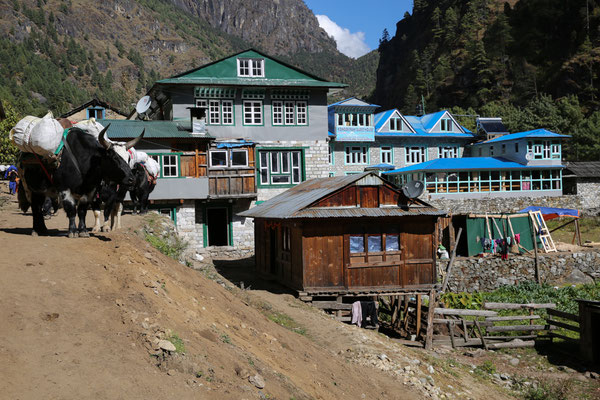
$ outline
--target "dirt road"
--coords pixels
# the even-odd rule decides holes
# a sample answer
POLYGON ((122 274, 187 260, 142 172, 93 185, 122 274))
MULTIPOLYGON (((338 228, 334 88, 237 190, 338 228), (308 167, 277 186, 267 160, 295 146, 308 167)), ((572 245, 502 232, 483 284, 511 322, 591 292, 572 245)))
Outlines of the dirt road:
POLYGON ((341 324, 289 296, 249 290, 243 291, 227 282, 219 284, 159 253, 135 233, 143 222, 141 217, 125 216, 123 231, 74 239, 65 238, 67 218, 62 214, 47 220, 50 237, 30 237, 31 215, 21 215, 12 196, 0 208, 0 247, 0 398, 13 399, 285 399, 408 399, 431 398, 506 398, 503 393, 474 381, 466 374, 464 384, 438 367, 435 373, 426 370, 440 356, 411 353, 376 333, 341 324), (290 314, 304 329, 300 334, 271 321, 268 316, 290 314), (159 350, 158 339, 168 339, 178 347, 176 352, 159 350), (419 379, 428 375, 431 383, 419 379), (410 361, 420 358, 419 364, 410 361))

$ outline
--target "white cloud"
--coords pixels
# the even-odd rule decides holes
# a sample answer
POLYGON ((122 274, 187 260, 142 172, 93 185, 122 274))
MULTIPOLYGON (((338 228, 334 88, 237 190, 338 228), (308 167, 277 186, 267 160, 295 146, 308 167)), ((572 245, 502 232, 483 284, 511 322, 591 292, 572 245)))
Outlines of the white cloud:
POLYGON ((325 15, 316 15, 320 26, 322 28, 327 32, 329 36, 333 37, 337 44, 337 49, 342 53, 353 58, 357 58, 367 53, 371 50, 365 42, 365 32, 360 32, 351 33, 348 28, 343 28, 338 25, 327 16, 325 15))

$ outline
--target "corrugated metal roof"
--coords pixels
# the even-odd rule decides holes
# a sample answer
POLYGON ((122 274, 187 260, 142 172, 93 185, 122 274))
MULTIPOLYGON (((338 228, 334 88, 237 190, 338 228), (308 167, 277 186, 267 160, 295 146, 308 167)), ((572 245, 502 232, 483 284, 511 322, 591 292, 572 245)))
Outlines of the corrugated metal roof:
POLYGON ((375 136, 396 137, 402 137, 425 138, 456 138, 473 139, 474 135, 470 133, 463 133, 443 132, 429 133, 422 131, 417 130, 417 133, 407 132, 375 132, 375 136))
POLYGON ((355 218, 366 217, 387 217, 410 216, 420 216, 424 215, 433 216, 442 216, 447 214, 445 212, 431 207, 416 207, 407 209, 403 209, 399 207, 387 208, 389 207, 377 208, 369 208, 357 207, 355 208, 313 208, 300 211, 287 218, 355 218))
POLYGON ((591 162, 566 162, 565 166, 568 171, 580 178, 595 178, 600 177, 600 161, 595 161, 591 162))
POLYGON ((465 157, 463 158, 445 158, 437 159, 386 172, 383 174, 398 174, 410 172, 441 171, 474 170, 518 169, 548 169, 565 168, 561 165, 529 166, 497 157, 465 157))
POLYGON ((110 127, 107 132, 107 136, 111 139, 121 139, 138 137, 145 128, 144 139, 159 138, 213 138, 207 134, 200 135, 192 133, 184 129, 189 129, 190 125, 189 121, 161 121, 123 120, 115 120, 103 119, 97 121, 104 126, 110 123, 110 127))
POLYGON ((335 82, 327 82, 311 80, 293 79, 285 79, 253 78, 250 81, 249 78, 222 78, 200 77, 189 77, 183 76, 181 77, 164 79, 156 82, 159 84, 179 84, 202 85, 218 85, 241 86, 247 87, 251 86, 268 87, 313 87, 336 88, 343 88, 348 85, 335 82))
POLYGON ((397 109, 392 109, 379 113, 375 114, 374 119, 374 123, 376 131, 377 130, 381 129, 381 128, 389 118, 396 110, 397 109))
POLYGON ((328 107, 337 106, 355 106, 370 107, 375 108, 380 107, 379 105, 371 104, 355 97, 352 97, 345 99, 329 105, 328 107))
POLYGON ((443 215, 444 213, 434 208, 419 206, 414 208, 421 210, 408 214, 398 214, 402 212, 407 213, 413 210, 399 207, 369 208, 330 208, 304 209, 324 197, 366 177, 380 181, 384 181, 371 171, 360 174, 337 177, 314 179, 304 182, 253 208, 238 214, 244 217, 284 219, 291 218, 317 218, 340 217, 380 216, 401 215, 443 215), (435 212, 442 214, 425 214, 435 212), (387 210, 385 211, 370 211, 372 210, 387 210))
POLYGON ((509 134, 499 137, 483 142, 476 143, 474 146, 505 141, 526 138, 567 138, 572 136, 559 134, 549 131, 545 129, 537 129, 535 130, 521 132, 517 133, 509 134))

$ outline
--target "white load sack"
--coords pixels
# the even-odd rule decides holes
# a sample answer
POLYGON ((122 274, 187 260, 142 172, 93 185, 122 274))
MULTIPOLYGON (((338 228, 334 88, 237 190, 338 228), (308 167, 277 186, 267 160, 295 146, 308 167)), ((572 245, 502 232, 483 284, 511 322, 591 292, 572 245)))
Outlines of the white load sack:
POLYGON ((148 158, 148 154, 142 151, 135 150, 135 148, 129 148, 131 149, 127 150, 129 154, 129 162, 130 168, 134 168, 135 164, 138 163, 144 164, 148 158))
POLYGON ((17 123, 11 131, 9 136, 13 142, 21 151, 35 153, 43 157, 52 157, 61 141, 64 129, 58 121, 54 119, 52 113, 49 113, 42 118, 27 116, 17 123))
POLYGON ((73 126, 81 129, 87 133, 93 136, 97 139, 100 133, 104 128, 104 126, 97 122, 96 122, 95 118, 90 118, 92 119, 80 121, 73 126))
POLYGON ((160 166, 158 162, 152 158, 151 157, 147 157, 147 159, 144 164, 148 173, 153 177, 156 178, 158 177, 160 170, 160 166))

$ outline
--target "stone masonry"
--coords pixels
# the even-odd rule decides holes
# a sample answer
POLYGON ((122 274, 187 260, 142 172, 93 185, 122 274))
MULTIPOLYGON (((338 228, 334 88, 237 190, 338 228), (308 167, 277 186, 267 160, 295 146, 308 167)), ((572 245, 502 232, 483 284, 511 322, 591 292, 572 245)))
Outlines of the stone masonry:
POLYGON ((442 199, 428 200, 422 197, 421 198, 438 209, 443 210, 451 214, 462 214, 473 213, 477 214, 492 213, 514 213, 522 209, 532 205, 545 207, 568 208, 575 208, 585 210, 582 197, 578 195, 566 195, 555 197, 539 197, 533 198, 529 197, 503 198, 467 199, 442 199))

